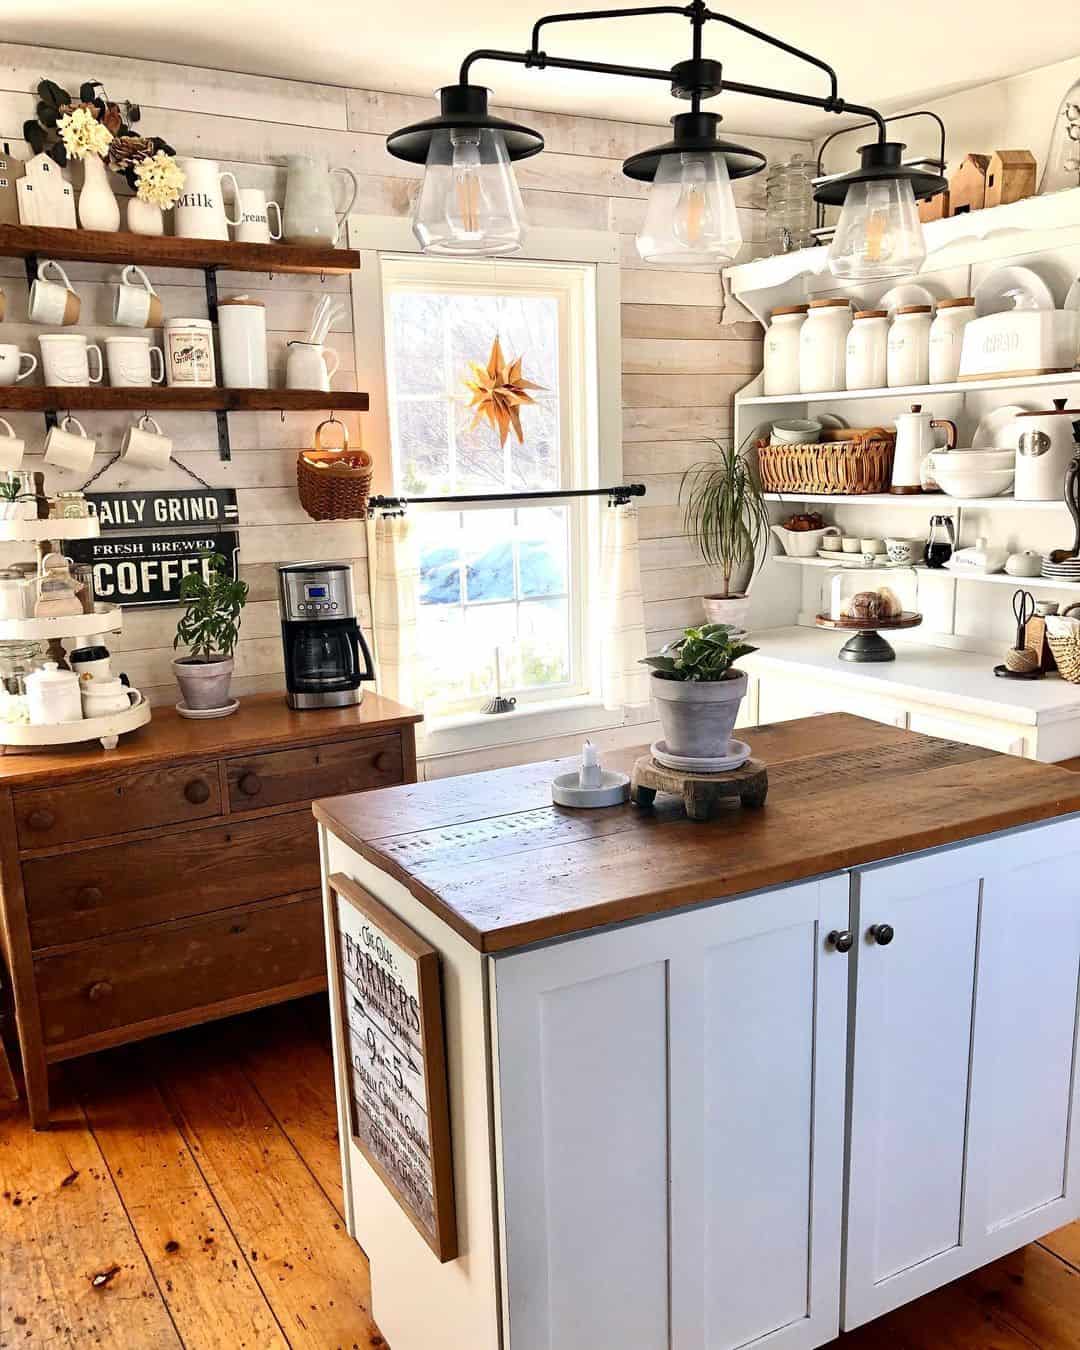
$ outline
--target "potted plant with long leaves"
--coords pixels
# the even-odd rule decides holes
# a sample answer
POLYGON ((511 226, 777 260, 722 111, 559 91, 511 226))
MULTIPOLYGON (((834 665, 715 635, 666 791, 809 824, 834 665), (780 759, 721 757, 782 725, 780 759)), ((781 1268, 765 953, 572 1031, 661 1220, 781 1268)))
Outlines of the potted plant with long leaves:
POLYGON ((681 637, 666 645, 659 654, 642 660, 652 670, 651 693, 657 703, 667 751, 673 755, 698 759, 715 759, 727 756, 736 718, 748 684, 745 672, 734 669, 734 662, 757 649, 743 642, 739 631, 724 623, 687 628, 681 637))
POLYGON ((202 556, 200 568, 187 574, 181 581, 180 596, 186 608, 178 622, 173 647, 187 646, 188 655, 173 659, 173 669, 181 691, 181 710, 200 712, 235 710, 229 688, 234 667, 233 655, 238 637, 241 614, 248 595, 248 583, 231 577, 224 556, 214 553, 202 556))
POLYGON ((749 609, 749 584, 765 557, 770 526, 768 511, 755 464, 738 449, 714 440, 719 456, 694 465, 684 473, 680 488, 680 501, 684 503, 684 521, 687 534, 694 539, 705 562, 722 574, 722 590, 703 596, 704 614, 709 624, 727 624, 741 629, 746 625, 749 609))

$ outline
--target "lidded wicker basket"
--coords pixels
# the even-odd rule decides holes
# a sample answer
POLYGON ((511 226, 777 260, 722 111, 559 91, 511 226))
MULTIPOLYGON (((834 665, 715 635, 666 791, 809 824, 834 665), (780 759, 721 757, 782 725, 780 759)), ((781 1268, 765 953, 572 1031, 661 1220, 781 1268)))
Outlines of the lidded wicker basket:
POLYGON ((299 499, 306 512, 315 520, 365 519, 373 474, 373 457, 362 448, 350 449, 347 428, 333 416, 320 423, 315 431, 312 448, 299 451, 297 462, 297 483, 299 499), (338 448, 323 448, 322 430, 329 425, 341 426, 342 446, 338 448))
POLYGON ((1046 639, 1057 665, 1059 673, 1068 682, 1080 685, 1080 632, 1075 632, 1065 636, 1052 636, 1047 632, 1046 639))
POLYGON ((820 442, 784 445, 772 445, 765 441, 757 442, 757 449, 762 487, 768 492, 857 495, 886 492, 890 489, 895 445, 895 431, 881 427, 863 429, 825 428, 820 442))

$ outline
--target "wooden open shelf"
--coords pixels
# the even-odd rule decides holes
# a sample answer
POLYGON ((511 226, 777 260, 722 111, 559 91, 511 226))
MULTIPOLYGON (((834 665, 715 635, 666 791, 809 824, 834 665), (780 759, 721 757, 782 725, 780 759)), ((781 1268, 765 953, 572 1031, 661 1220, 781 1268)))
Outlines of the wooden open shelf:
POLYGON ((256 244, 159 236, 155 237, 118 232, 2 224, 0 228, 0 256, 22 257, 41 256, 62 260, 123 264, 134 263, 141 266, 202 269, 217 268, 240 271, 325 275, 343 275, 360 268, 360 255, 356 250, 312 247, 280 243, 256 244))
POLYGON ((165 386, 135 387, 73 386, 47 387, 12 386, 0 388, 0 411, 45 412, 89 411, 195 411, 218 412, 253 411, 367 411, 370 397, 365 392, 279 389, 182 388, 165 386))

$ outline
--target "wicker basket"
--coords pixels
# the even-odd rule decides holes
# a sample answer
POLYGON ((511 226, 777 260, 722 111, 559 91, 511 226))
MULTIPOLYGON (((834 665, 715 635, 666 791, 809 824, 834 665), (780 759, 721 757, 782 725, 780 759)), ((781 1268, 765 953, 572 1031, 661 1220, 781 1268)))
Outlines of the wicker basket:
POLYGON ((821 442, 807 444, 773 445, 763 441, 757 443, 761 480, 764 490, 772 492, 823 494, 868 494, 888 491, 890 487, 895 445, 895 432, 881 427, 864 429, 826 428, 821 442))
POLYGON ((313 448, 300 451, 297 461, 297 483, 299 499, 306 512, 315 520, 365 519, 373 474, 373 458, 363 449, 350 450, 347 430, 343 424, 332 418, 320 423, 315 431, 313 448), (322 443, 322 428, 332 424, 341 427, 343 444, 339 449, 324 449, 322 443))
POLYGON ((1060 674, 1066 681, 1080 685, 1080 632, 1063 637, 1055 637, 1047 633, 1046 637, 1047 643, 1054 657, 1060 674))

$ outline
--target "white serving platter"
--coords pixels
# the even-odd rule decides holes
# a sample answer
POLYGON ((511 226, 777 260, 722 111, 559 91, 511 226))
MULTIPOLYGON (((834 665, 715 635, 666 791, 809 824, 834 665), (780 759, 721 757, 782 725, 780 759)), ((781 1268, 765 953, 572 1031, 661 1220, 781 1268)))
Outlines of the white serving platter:
POLYGON ((0 641, 46 641, 55 639, 88 637, 121 630, 123 622, 122 609, 113 605, 99 605, 93 613, 62 617, 0 619, 0 641))
POLYGON ((4 750, 23 750, 79 743, 100 739, 103 749, 110 750, 116 748, 119 736, 147 724, 151 719, 151 707, 141 693, 131 691, 138 694, 138 698, 128 710, 94 718, 84 718, 79 721, 52 725, 33 725, 22 723, 0 724, 0 747, 4 750))

